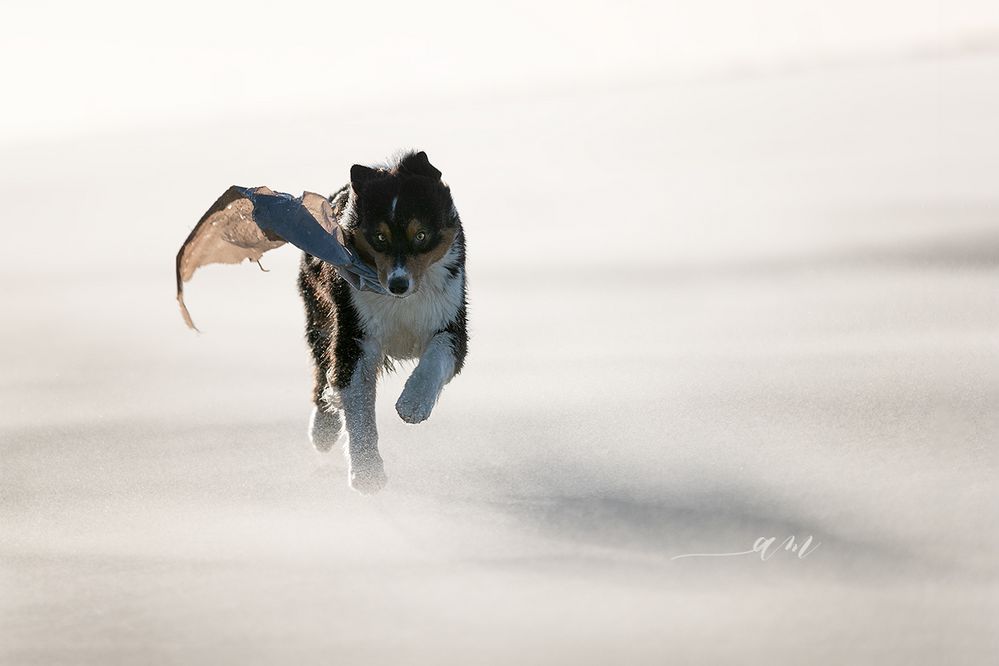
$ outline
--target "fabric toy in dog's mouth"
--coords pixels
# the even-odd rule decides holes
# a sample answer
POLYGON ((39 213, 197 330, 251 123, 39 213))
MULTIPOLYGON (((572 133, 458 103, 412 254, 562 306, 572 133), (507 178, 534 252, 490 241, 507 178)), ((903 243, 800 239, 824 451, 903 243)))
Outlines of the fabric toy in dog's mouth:
POLYGON ((185 324, 197 331, 184 301, 183 286, 201 266, 214 263, 239 263, 248 259, 257 263, 263 254, 288 242, 336 267, 337 273, 357 289, 379 293, 386 293, 373 269, 347 248, 342 230, 335 220, 330 202, 319 194, 308 192, 299 197, 273 191, 266 187, 246 188, 232 185, 203 215, 179 251, 176 260, 177 299, 185 324))

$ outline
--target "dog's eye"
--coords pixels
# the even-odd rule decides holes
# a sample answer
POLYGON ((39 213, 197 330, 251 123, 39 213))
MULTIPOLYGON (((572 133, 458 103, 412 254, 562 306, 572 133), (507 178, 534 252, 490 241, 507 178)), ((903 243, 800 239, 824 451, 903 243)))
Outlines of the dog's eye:
POLYGON ((415 240, 417 243, 421 243, 426 240, 427 236, 426 232, 424 231, 419 231, 415 236, 415 240))
POLYGON ((383 244, 387 242, 387 239, 384 233, 378 233, 375 237, 376 241, 380 244, 383 244))

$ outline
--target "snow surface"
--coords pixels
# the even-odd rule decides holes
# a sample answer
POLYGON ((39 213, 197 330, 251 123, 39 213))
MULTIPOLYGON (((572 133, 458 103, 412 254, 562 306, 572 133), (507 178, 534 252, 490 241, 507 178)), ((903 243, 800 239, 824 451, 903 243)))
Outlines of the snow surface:
POLYGON ((562 89, 547 94, 442 96, 399 108, 334 106, 300 112, 25 141, 7 146, 0 168, 4 232, 0 396, 0 661, 5 664, 212 663, 621 663, 994 664, 999 648, 997 437, 999 433, 999 56, 980 54, 813 68, 769 75, 562 89), (392 410, 407 371, 380 384, 379 426, 390 486, 373 499, 349 491, 340 454, 316 454, 307 439, 309 372, 291 247, 269 254, 263 264, 204 268, 189 285, 187 302, 204 335, 185 329, 173 297, 173 255, 207 205, 231 183, 331 192, 344 181, 351 163, 374 161, 411 144, 426 150, 452 186, 468 237, 472 342, 467 367, 446 389, 430 421, 409 427, 392 410), (810 556, 672 558, 678 554, 744 551, 760 536, 820 540, 810 556))

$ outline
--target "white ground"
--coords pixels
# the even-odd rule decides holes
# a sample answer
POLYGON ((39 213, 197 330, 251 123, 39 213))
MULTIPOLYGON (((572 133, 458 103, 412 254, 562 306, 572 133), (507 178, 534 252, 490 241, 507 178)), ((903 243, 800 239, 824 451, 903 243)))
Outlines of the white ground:
POLYGON ((999 655, 997 435, 999 426, 999 57, 980 56, 822 69, 757 78, 557 91, 545 96, 465 96, 415 104, 404 113, 338 106, 316 113, 15 144, 0 163, 4 241, 0 399, 0 662, 14 664, 213 663, 631 663, 988 664, 999 655), (173 299, 173 254, 201 213, 230 183, 326 191, 341 185, 350 166, 414 144, 426 149, 452 185, 469 237, 471 356, 427 424, 407 427, 391 409, 406 374, 381 384, 378 415, 390 486, 369 499, 348 490, 341 456, 312 452, 306 438, 308 371, 292 248, 265 257, 266 275, 252 265, 207 268, 190 284, 188 303, 203 336, 185 330, 173 299), (803 561, 792 556, 671 559, 674 555, 745 550, 760 536, 811 536, 822 545, 803 561))

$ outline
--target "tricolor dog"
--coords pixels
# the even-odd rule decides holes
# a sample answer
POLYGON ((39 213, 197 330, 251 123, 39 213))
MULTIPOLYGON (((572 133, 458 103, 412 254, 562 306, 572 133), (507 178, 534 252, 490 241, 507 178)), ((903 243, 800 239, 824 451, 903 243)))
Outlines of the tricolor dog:
POLYGON ((429 417, 444 387, 462 368, 467 353, 465 243, 461 222, 448 187, 424 152, 408 153, 382 167, 352 166, 349 183, 329 198, 335 221, 343 231, 346 246, 377 272, 377 278, 386 293, 359 290, 343 279, 332 265, 307 253, 302 258, 298 284, 306 312, 306 335, 315 369, 309 437, 317 449, 325 452, 346 437, 351 487, 365 494, 379 491, 387 480, 379 450, 375 410, 376 385, 380 372, 395 360, 414 359, 418 361, 395 405, 398 416, 408 423, 420 423, 429 417))

